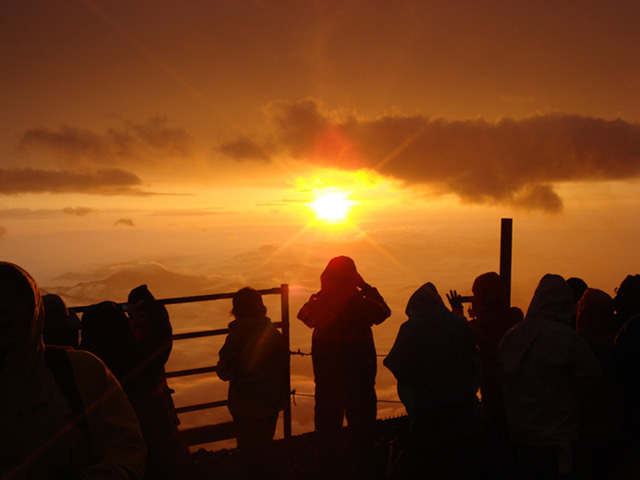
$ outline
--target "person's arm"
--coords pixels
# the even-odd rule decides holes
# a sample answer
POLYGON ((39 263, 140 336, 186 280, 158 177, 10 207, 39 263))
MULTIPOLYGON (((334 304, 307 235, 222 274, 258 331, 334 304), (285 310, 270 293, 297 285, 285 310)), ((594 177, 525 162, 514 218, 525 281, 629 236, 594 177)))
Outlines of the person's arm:
POLYGON ((458 294, 456 290, 450 290, 450 292, 446 294, 446 296, 450 304, 452 313, 464 317, 464 310, 462 301, 463 297, 458 294))
POLYGON ((231 332, 227 337, 223 346, 219 352, 219 360, 216 367, 216 373, 221 380, 228 381, 233 378, 237 362, 234 354, 233 353, 231 332))
POLYGON ((361 286, 361 291, 366 302, 366 315, 370 320, 372 325, 377 325, 381 323, 391 315, 391 311, 381 295, 376 288, 364 282, 361 286))
POLYGON ((146 445, 142 436, 138 420, 126 396, 115 377, 98 358, 86 352, 74 352, 69 355, 74 371, 79 390, 84 403, 89 425, 89 440, 94 461, 80 472, 78 478, 82 480, 142 480, 145 472, 146 456, 146 445))
POLYGON ((297 318, 310 328, 314 328, 316 324, 316 307, 318 303, 318 300, 320 293, 316 293, 311 295, 309 299, 303 306, 297 314, 297 318))

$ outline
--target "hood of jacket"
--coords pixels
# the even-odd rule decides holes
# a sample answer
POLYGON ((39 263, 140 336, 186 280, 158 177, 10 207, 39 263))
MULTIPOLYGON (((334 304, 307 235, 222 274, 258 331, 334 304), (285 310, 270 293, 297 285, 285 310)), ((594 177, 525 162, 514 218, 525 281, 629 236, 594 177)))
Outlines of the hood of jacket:
POLYGON ((555 321, 570 326, 576 314, 576 306, 573 296, 573 292, 571 288, 561 275, 547 274, 540 280, 526 314, 525 319, 533 321, 542 320, 555 321))
POLYGON ((436 288, 431 282, 427 282, 414 292, 408 301, 405 313, 409 319, 417 319, 421 320, 432 317, 435 314, 444 315, 445 313, 450 314, 436 288))
POLYGON ((502 373, 511 373, 517 370, 522 361, 527 355, 531 346, 536 343, 540 334, 552 332, 556 335, 563 335, 565 330, 573 330, 570 325, 576 313, 576 308, 573 298, 573 291, 561 275, 547 274, 540 280, 524 319, 504 334, 500 341, 499 348, 499 357, 502 373))
POLYGON ((29 324, 28 333, 21 345, 6 354, 0 368, 0 399, 19 394, 29 375, 34 368, 44 358, 44 344, 42 338, 42 334, 44 326, 44 310, 40 291, 34 279, 25 270, 18 266, 7 262, 0 262, 0 281, 8 284, 31 300, 29 307, 30 313, 22 320, 29 324))
POLYGON ((617 332, 614 313, 614 305, 613 300, 610 295, 600 289, 587 288, 578 303, 576 328, 579 335, 583 337, 595 350, 606 349, 612 344, 617 332))

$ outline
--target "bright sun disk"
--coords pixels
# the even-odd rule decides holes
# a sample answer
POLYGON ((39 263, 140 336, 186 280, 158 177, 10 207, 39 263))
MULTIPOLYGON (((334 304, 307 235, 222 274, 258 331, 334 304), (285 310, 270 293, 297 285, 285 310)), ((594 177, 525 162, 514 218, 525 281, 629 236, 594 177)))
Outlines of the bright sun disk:
POLYGON ((333 191, 317 192, 314 200, 308 204, 315 214, 318 220, 333 224, 346 222, 351 209, 356 202, 348 199, 349 193, 331 190, 333 191))

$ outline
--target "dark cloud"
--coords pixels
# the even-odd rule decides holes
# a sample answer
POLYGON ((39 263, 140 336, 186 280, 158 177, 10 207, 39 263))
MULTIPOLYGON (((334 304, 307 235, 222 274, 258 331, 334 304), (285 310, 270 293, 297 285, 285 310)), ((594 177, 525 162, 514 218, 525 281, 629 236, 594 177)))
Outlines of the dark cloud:
POLYGON ((273 147, 269 145, 263 145, 246 137, 242 136, 233 141, 223 143, 216 149, 228 157, 238 161, 250 160, 255 161, 270 162, 270 151, 272 151, 273 147))
POLYGON ((294 103, 278 103, 271 106, 270 113, 275 129, 274 136, 280 149, 302 160, 324 166, 352 169, 369 168, 398 179, 409 185, 429 184, 445 191, 454 193, 467 203, 504 204, 555 212, 562 210, 562 200, 554 190, 554 185, 561 182, 621 180, 640 177, 640 125, 618 120, 611 121, 577 115, 561 114, 540 115, 520 120, 504 119, 494 123, 483 120, 451 121, 420 116, 384 116, 373 119, 362 119, 352 115, 339 117, 323 110, 316 100, 304 100, 294 103))
POLYGON ((85 216, 93 212, 94 212, 94 210, 90 208, 86 207, 78 207, 74 208, 70 207, 67 207, 62 210, 64 214, 79 216, 85 216))
POLYGON ((117 168, 103 169, 90 173, 80 173, 66 170, 58 171, 23 168, 21 169, 0 169, 0 195, 12 195, 28 193, 83 193, 103 195, 126 195, 145 196, 154 194, 140 190, 141 180, 134 174, 117 168))
POLYGON ((169 156, 188 157, 191 152, 192 137, 182 128, 170 126, 167 118, 156 116, 143 123, 126 122, 121 128, 111 128, 104 132, 95 132, 87 129, 64 125, 57 129, 37 128, 26 131, 22 136, 19 146, 23 151, 36 149, 50 153, 64 165, 91 164, 112 164, 120 162, 157 163, 159 159, 169 156))
POLYGON ((114 224, 114 226, 118 226, 121 225, 130 227, 134 227, 135 225, 132 219, 130 218, 119 218, 114 224))

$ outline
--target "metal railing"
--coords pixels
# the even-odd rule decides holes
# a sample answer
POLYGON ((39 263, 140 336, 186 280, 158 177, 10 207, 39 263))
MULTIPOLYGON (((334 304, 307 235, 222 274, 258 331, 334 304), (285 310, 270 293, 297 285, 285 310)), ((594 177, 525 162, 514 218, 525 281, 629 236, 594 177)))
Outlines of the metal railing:
MULTIPOLYGON (((180 430, 188 445, 197 445, 235 438, 235 434, 232 427, 232 422, 225 422, 217 424, 200 426, 180 430)), ((280 295, 281 303, 281 322, 274 322, 275 328, 280 328, 286 343, 287 351, 290 351, 289 293, 289 284, 283 284, 279 287, 257 290, 262 295, 280 295)), ((170 305, 230 299, 234 296, 235 293, 226 293, 158 299, 156 301, 164 305, 170 305)), ((174 334, 173 341, 225 335, 229 332, 229 328, 217 329, 174 334)), ((198 411, 206 409, 223 407, 227 405, 227 400, 219 400, 200 404, 187 405, 176 408, 176 414, 198 411)), ((211 366, 167 372, 167 378, 174 378, 216 372, 216 365, 211 366)), ((283 412, 283 432, 286 439, 291 438, 291 402, 288 401, 283 412)), ((291 392, 290 377, 290 354, 286 363, 287 390, 291 392)), ((69 309, 79 313, 86 310, 88 306, 72 307, 69 309)))

